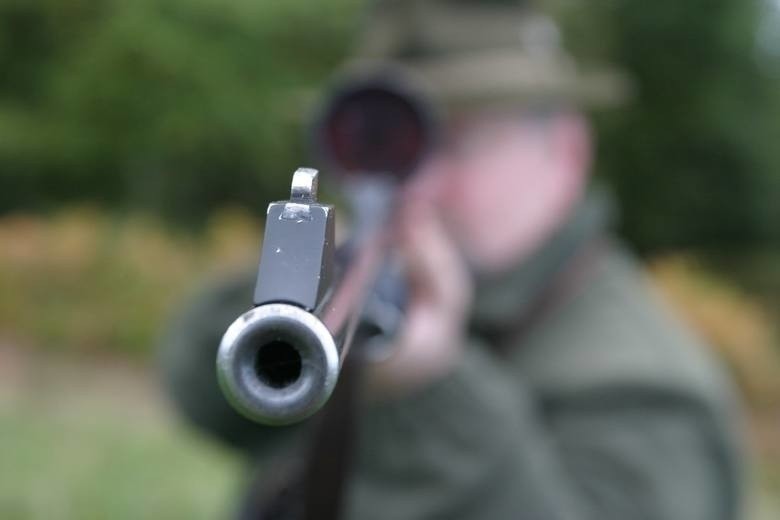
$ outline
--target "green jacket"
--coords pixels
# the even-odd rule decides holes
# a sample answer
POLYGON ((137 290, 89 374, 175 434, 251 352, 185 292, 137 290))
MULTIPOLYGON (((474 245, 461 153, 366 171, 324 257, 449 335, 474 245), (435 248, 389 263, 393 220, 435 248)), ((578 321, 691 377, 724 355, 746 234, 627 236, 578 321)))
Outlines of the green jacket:
MULTIPOLYGON (((406 399, 360 407, 354 469, 346 494, 346 519, 448 519, 452 520, 531 519, 582 519, 715 520, 739 517, 741 476, 737 410, 728 381, 705 349, 662 308, 634 260, 604 234, 603 203, 590 199, 533 259, 511 274, 479 283, 471 329, 471 341, 454 373, 406 399)), ((169 387, 185 415, 199 426, 251 454, 263 468, 271 456, 294 456, 306 426, 273 428, 253 424, 235 414, 220 395, 214 373, 215 352, 224 329, 250 304, 253 279, 247 274, 215 285, 200 296, 172 326, 163 356, 169 387)))

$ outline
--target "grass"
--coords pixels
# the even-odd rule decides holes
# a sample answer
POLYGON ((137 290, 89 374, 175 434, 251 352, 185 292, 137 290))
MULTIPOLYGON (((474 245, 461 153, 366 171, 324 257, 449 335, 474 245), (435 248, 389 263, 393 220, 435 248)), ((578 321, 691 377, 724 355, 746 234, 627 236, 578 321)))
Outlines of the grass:
POLYGON ((229 517, 241 487, 241 466, 235 455, 220 448, 173 421, 161 405, 162 400, 148 377, 112 363, 45 361, 38 358, 27 364, 23 374, 8 374, 7 363, 0 372, 0 499, 0 518, 10 520, 65 519, 212 519, 229 517), (35 374, 40 370, 47 372, 42 378, 35 374))

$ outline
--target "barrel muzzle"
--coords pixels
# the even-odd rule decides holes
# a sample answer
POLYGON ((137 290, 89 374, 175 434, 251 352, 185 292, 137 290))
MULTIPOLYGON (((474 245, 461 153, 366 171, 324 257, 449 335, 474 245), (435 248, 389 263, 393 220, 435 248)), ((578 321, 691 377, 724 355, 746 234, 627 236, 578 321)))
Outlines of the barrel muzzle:
POLYGON ((332 392, 337 380, 340 366, 339 353, 332 335, 316 316, 294 305, 282 303, 270 303, 253 308, 234 321, 223 336, 217 356, 217 375, 224 395, 237 410, 252 420, 271 425, 281 425, 300 421, 321 408, 332 392))

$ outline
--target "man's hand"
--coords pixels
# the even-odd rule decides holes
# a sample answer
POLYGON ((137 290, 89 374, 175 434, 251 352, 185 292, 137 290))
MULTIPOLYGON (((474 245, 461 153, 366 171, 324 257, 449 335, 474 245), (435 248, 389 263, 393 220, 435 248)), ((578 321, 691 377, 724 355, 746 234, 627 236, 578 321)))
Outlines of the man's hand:
POLYGON ((409 286, 409 302, 405 323, 399 334, 397 344, 391 346, 392 352, 388 359, 367 365, 367 383, 372 394, 379 399, 398 397, 410 393, 446 375, 456 364, 464 342, 463 331, 472 293, 472 283, 464 261, 452 241, 434 207, 425 200, 410 198, 400 212, 397 230, 397 245, 405 262, 407 279, 409 286))

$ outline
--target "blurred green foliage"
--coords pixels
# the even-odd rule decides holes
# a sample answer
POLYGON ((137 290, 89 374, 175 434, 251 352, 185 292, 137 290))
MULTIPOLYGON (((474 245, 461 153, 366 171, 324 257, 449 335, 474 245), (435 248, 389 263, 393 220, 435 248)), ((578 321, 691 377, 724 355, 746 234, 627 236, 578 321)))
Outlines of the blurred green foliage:
POLYGON ((50 208, 66 201, 89 199, 112 207, 152 209, 178 222, 200 221, 212 210, 230 201, 261 209, 300 158, 298 106, 303 88, 320 83, 342 56, 355 20, 354 0, 268 2, 252 0, 0 0, 0 204, 0 211, 50 208))
MULTIPOLYGON (((624 232, 645 251, 685 246, 739 246, 780 240, 780 151, 774 142, 780 130, 780 92, 776 72, 761 68, 756 39, 760 20, 772 12, 770 3, 759 0, 593 0, 589 1, 547 0, 563 20, 571 49, 584 61, 608 60, 619 65, 635 83, 635 98, 624 110, 598 115, 596 120, 600 141, 598 171, 611 182, 620 199, 624 232)), ((780 32, 780 23, 771 29, 780 32)))
MULTIPOLYGON (((0 213, 21 209, 46 210, 74 200, 88 200, 111 208, 151 210, 178 224, 201 225, 213 210, 230 202, 262 212, 265 201, 283 195, 289 171, 306 160, 300 135, 304 91, 318 87, 346 53, 359 20, 361 0, 286 0, 282 2, 239 0, 0 0, 0 213)), ((777 77, 759 68, 756 54, 757 25, 770 5, 760 0, 544 0, 546 6, 562 20, 570 49, 585 63, 609 61, 624 69, 636 84, 636 97, 626 109, 597 115, 600 173, 614 185, 622 205, 624 233, 645 251, 693 245, 735 245, 780 240, 780 151, 773 142, 780 131, 780 100, 777 77)))

